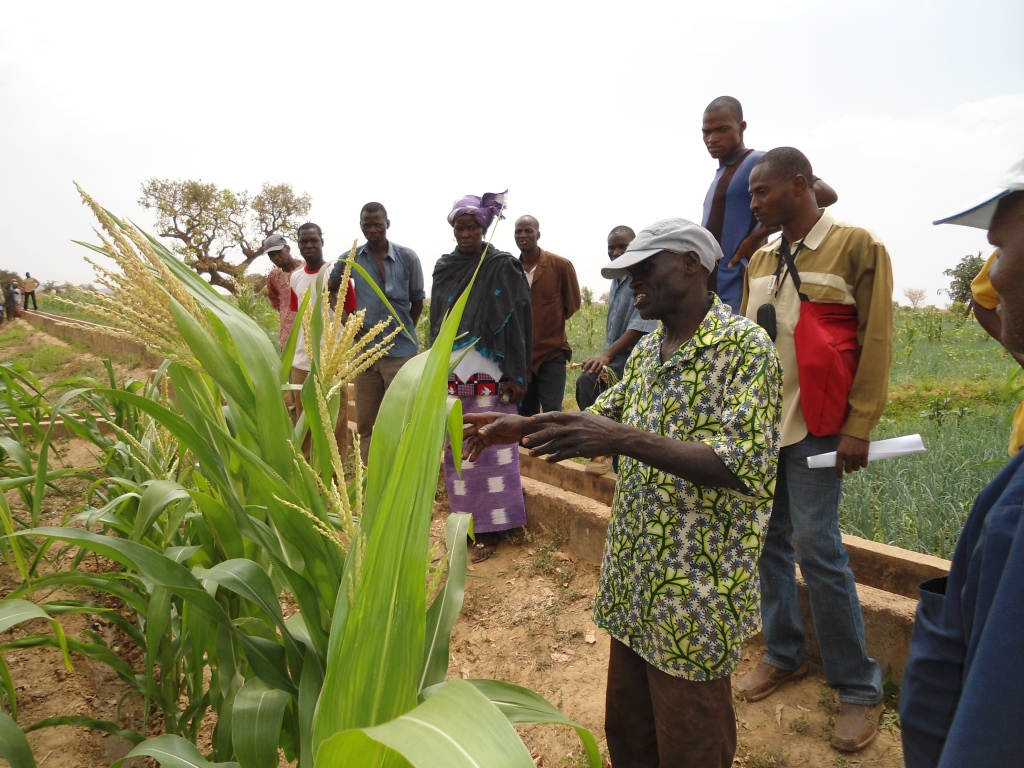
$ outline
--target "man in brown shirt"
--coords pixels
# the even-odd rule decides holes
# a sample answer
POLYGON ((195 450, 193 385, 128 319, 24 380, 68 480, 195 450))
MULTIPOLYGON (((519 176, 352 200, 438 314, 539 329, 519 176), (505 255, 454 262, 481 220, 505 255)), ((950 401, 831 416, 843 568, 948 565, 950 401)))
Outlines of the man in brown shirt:
POLYGON ((571 360, 572 350, 568 343, 565 327, 567 321, 581 306, 581 294, 574 268, 568 260, 539 248, 538 243, 540 236, 539 224, 537 218, 527 215, 516 220, 514 236, 521 253, 520 259, 531 288, 531 300, 534 332, 530 382, 525 396, 519 406, 519 414, 529 417, 538 413, 562 410, 566 378, 566 364, 571 360))

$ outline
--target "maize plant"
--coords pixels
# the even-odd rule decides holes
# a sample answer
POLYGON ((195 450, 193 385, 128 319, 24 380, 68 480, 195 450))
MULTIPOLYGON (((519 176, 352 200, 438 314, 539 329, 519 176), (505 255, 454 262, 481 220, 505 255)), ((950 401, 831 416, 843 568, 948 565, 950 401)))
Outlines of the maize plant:
MULTIPOLYGON (((526 689, 497 681, 447 680, 450 632, 462 607, 470 516, 452 514, 446 523, 443 584, 430 572, 429 539, 432 506, 446 433, 457 447, 461 442, 461 405, 446 394, 452 348, 468 290, 445 321, 435 345, 403 366, 382 402, 365 476, 358 461, 347 479, 333 431, 346 383, 384 351, 357 342, 363 313, 332 317, 323 292, 310 291, 300 311, 313 369, 300 392, 306 413, 293 427, 282 396, 296 340, 294 333, 280 356, 265 332, 154 239, 113 217, 82 193, 102 225, 102 252, 116 260, 122 272, 100 274, 122 306, 107 308, 105 316, 128 320, 131 334, 165 355, 174 401, 130 388, 97 388, 90 393, 145 416, 163 432, 148 443, 124 438, 136 455, 151 454, 159 441, 162 463, 122 462, 125 497, 109 496, 78 520, 85 525, 9 531, 13 539, 63 543, 116 561, 122 568, 114 573, 60 573, 45 577, 46 585, 84 585, 120 598, 135 618, 120 624, 145 653, 145 671, 137 673, 111 654, 107 659, 144 699, 165 712, 162 736, 123 730, 116 722, 58 720, 103 729, 137 743, 130 755, 149 755, 165 766, 229 765, 244 768, 276 768, 281 755, 301 768, 337 766, 534 766, 513 724, 560 723, 577 729, 592 767, 601 766, 595 739, 542 698, 526 689), (210 755, 202 755, 193 742, 205 717, 217 716, 210 755), (283 594, 299 609, 287 618, 280 607, 283 594), (308 461, 300 448, 308 430, 312 447, 308 461)), ((0 754, 16 768, 34 765, 23 731, 10 716, 0 718, 0 754)), ((59 637, 70 650, 103 656, 103 648, 59 637)), ((24 611, 37 581, 29 581, 10 601, 24 611)), ((64 607, 32 606, 48 617, 64 607)))

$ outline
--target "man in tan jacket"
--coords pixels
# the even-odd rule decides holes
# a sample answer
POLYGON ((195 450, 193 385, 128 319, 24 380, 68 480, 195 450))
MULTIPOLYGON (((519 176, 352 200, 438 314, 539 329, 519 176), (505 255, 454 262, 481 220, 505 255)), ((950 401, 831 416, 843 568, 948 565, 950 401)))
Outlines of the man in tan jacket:
POLYGON ((839 692, 840 710, 831 745, 850 752, 863 748, 875 737, 883 697, 881 669, 867 653, 860 603, 839 528, 838 513, 842 474, 866 467, 870 434, 886 407, 892 343, 892 271, 887 249, 871 231, 839 222, 814 199, 812 165, 800 151, 785 146, 768 152, 757 163, 750 174, 751 211, 763 227, 781 227, 782 237, 753 254, 746 273, 742 315, 777 326, 776 341, 784 373, 779 470, 772 515, 760 564, 763 629, 767 649, 761 665, 734 685, 735 693, 751 702, 767 697, 781 684, 807 674, 804 628, 795 583, 796 556, 808 587, 813 621, 828 684, 839 692), (831 379, 827 389, 816 391, 820 376, 801 381, 800 364, 829 357, 824 345, 796 345, 795 334, 797 322, 812 322, 826 311, 842 319, 857 363, 848 395, 827 399, 839 389, 831 379), (836 451, 835 468, 809 469, 807 457, 836 451))
POLYGON ((31 277, 30 273, 26 271, 26 277, 23 283, 22 289, 23 299, 23 309, 27 310, 30 296, 31 298, 34 310, 39 310, 36 301, 35 291, 39 283, 36 279, 31 277))

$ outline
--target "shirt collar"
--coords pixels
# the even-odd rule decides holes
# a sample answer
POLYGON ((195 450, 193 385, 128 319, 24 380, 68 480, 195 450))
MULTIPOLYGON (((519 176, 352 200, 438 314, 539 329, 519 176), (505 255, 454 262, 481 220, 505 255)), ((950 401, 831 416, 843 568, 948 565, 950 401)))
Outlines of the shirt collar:
MULTIPOLYGON (((810 250, 816 250, 821 244, 831 229, 835 222, 834 215, 826 208, 822 210, 822 216, 809 231, 802 240, 804 247, 810 250)), ((782 238, 780 237, 773 242, 768 248, 770 251, 778 252, 781 246, 782 238)))
MULTIPOLYGON (((385 258, 393 261, 397 261, 397 256, 394 245, 389 239, 388 244, 388 250, 385 258)), ((357 255, 364 255, 371 256, 373 255, 368 243, 364 243, 357 249, 357 255)))
MULTIPOLYGON (((712 303, 711 307, 696 330, 693 337, 676 350, 664 365, 668 366, 678 364, 691 357, 693 352, 700 348, 714 346, 725 336, 731 313, 715 293, 709 293, 712 303)), ((656 349, 660 349, 665 333, 664 325, 660 323, 658 329, 650 335, 657 338, 656 349)))

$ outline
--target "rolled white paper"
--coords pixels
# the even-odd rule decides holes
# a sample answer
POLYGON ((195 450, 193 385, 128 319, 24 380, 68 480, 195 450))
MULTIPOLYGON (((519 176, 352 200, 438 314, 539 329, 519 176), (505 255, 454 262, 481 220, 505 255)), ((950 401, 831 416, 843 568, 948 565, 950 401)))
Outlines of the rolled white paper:
MULTIPOLYGON (((925 448, 921 437, 918 433, 884 440, 871 442, 869 446, 868 462, 925 452, 925 448)), ((819 468, 836 467, 836 451, 807 457, 808 468, 819 468)))

